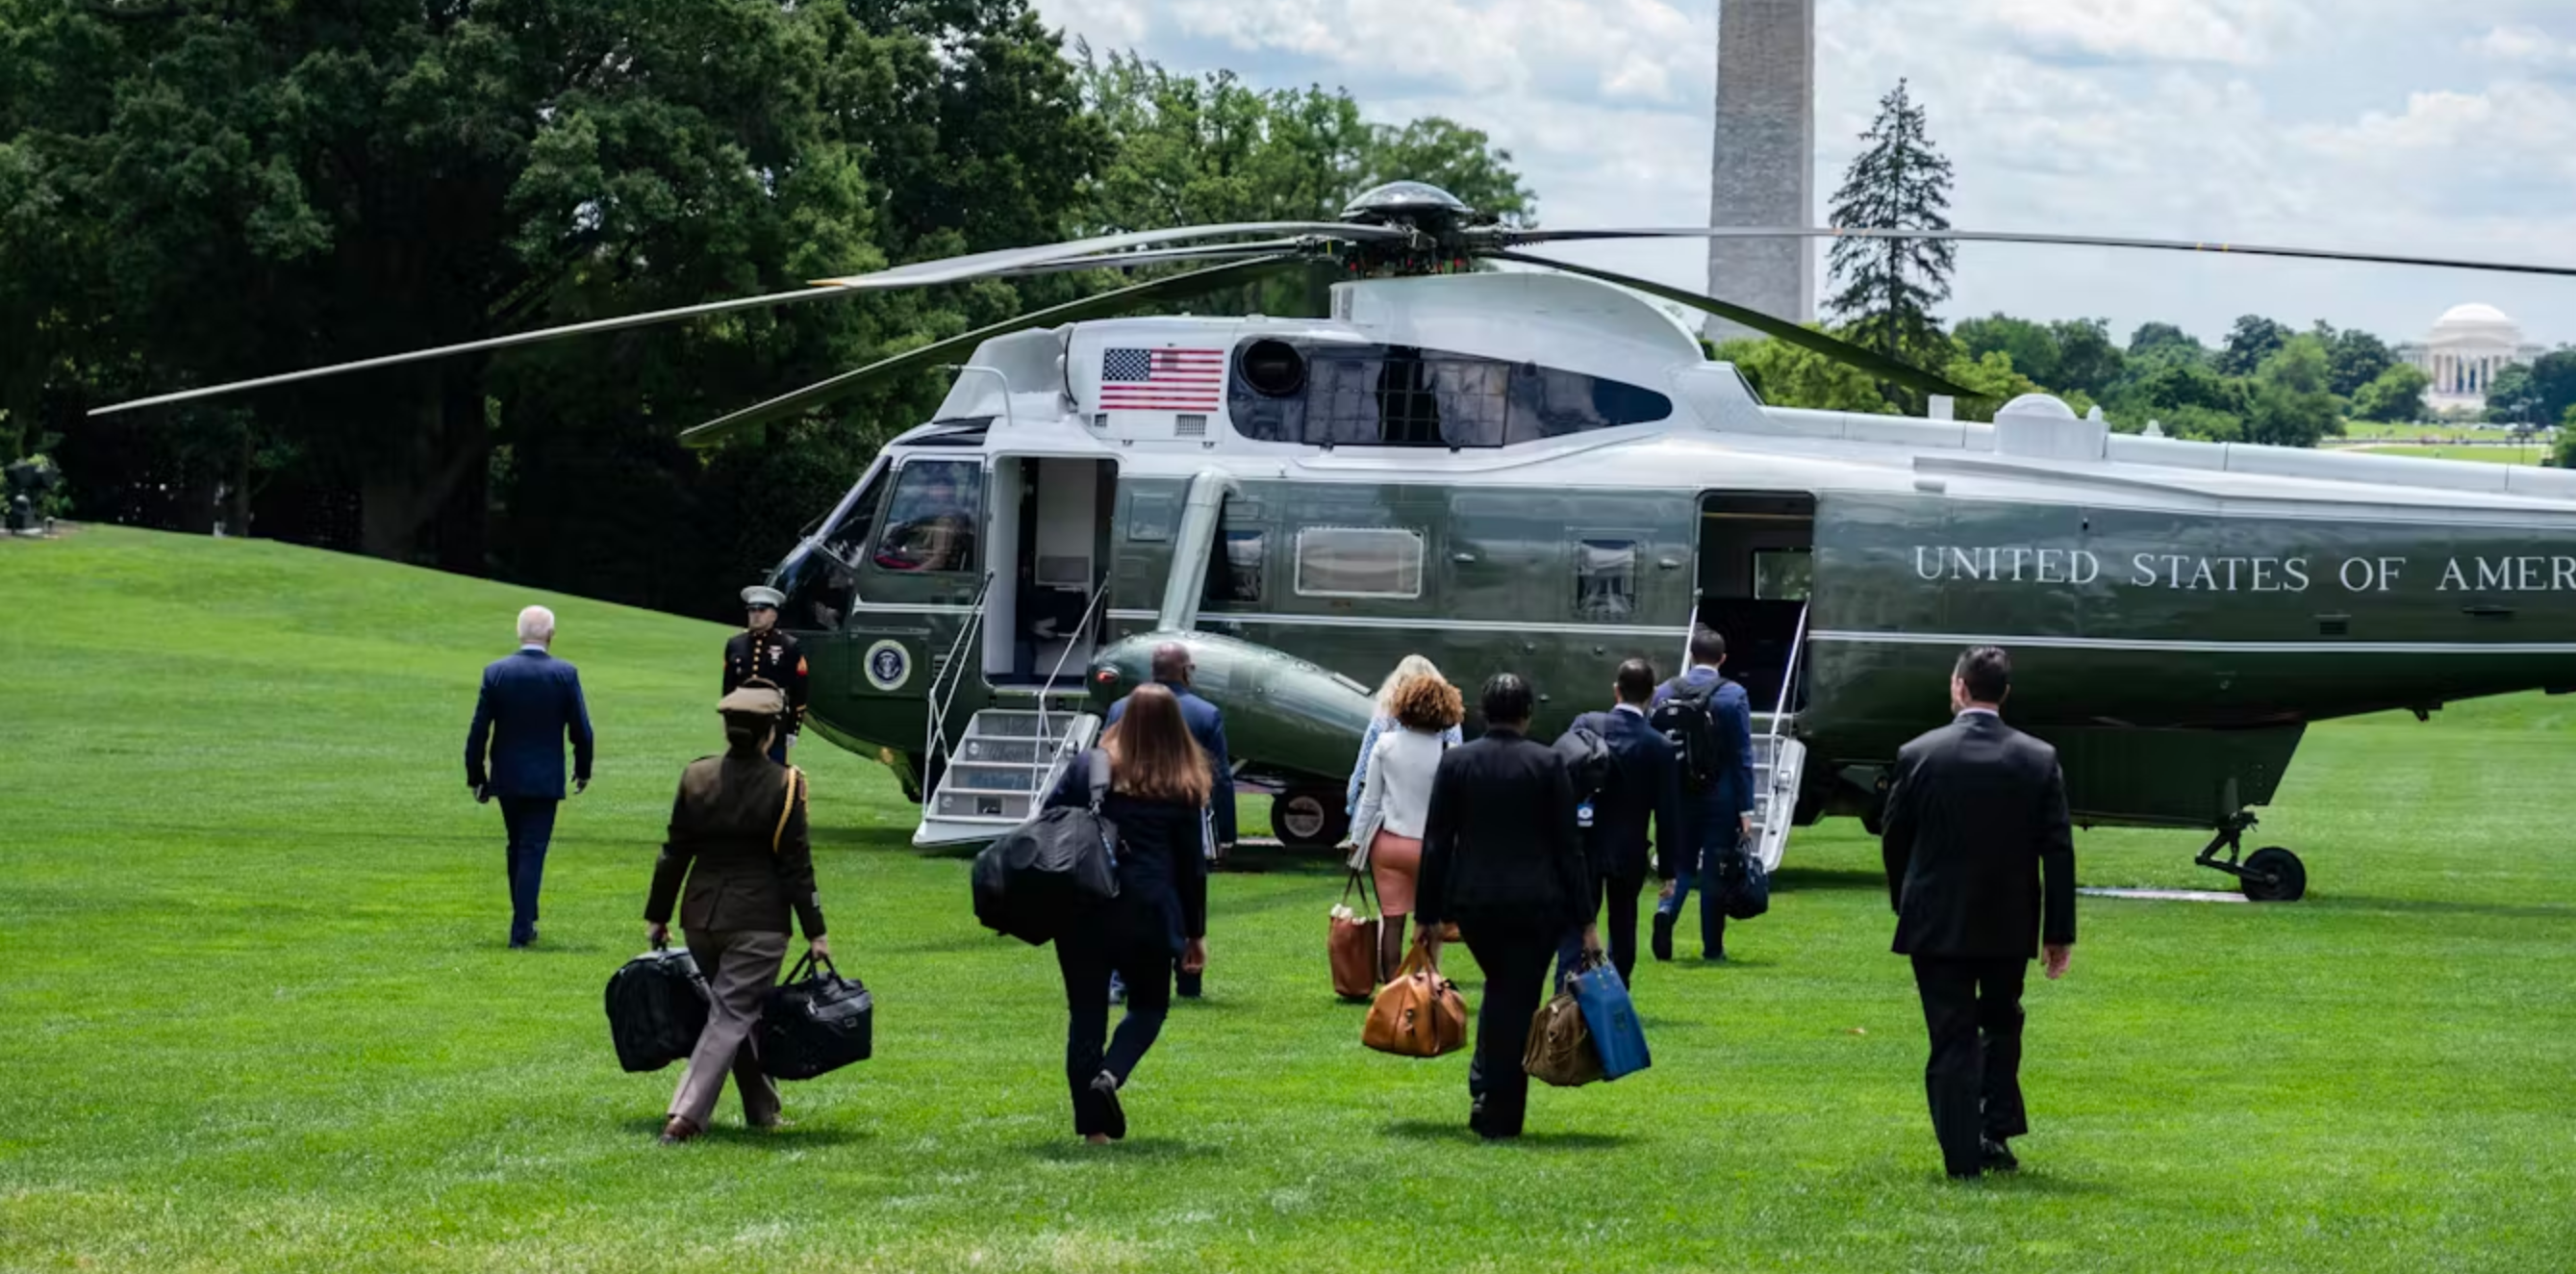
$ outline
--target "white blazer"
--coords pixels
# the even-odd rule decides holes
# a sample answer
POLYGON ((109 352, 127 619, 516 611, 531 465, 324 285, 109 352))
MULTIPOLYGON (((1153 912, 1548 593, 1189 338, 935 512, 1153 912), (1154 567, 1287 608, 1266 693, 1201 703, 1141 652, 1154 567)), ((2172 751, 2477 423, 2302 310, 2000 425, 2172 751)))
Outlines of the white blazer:
POLYGON ((1446 744, 1441 735, 1399 728, 1381 733, 1368 760, 1359 804, 1354 816, 1355 858, 1363 861, 1378 829, 1411 839, 1422 836, 1434 777, 1446 744))

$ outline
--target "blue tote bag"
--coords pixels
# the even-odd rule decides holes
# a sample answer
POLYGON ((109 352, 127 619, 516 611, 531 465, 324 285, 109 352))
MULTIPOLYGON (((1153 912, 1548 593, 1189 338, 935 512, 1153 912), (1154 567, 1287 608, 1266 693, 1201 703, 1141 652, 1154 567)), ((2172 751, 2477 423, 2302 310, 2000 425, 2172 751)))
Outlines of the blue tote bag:
POLYGON ((1588 966, 1569 976, 1566 983, 1581 1011, 1593 1048, 1597 1051, 1605 1078, 1612 1081, 1652 1065, 1647 1043, 1627 989, 1611 964, 1586 962, 1588 966))

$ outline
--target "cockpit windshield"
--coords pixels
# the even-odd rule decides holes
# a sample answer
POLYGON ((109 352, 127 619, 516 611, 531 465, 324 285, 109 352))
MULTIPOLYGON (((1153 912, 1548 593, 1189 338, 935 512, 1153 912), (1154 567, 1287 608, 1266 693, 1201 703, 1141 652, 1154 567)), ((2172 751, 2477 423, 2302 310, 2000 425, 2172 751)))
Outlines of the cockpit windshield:
POLYGON ((813 538, 800 545, 780 569, 774 584, 786 597, 779 623, 785 628, 818 631, 837 630, 856 596, 858 566, 865 558, 891 476, 890 468, 880 461, 856 486, 813 538))

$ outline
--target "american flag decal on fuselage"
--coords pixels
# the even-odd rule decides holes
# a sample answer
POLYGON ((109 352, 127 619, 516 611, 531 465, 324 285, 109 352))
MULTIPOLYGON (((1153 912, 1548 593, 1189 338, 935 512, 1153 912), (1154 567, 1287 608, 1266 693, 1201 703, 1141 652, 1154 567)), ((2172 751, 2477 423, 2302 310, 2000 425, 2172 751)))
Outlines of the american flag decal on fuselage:
POLYGON ((1222 349, 1148 348, 1106 348, 1103 353, 1098 410, 1108 411, 1212 412, 1221 399, 1225 375, 1225 354, 1222 349))

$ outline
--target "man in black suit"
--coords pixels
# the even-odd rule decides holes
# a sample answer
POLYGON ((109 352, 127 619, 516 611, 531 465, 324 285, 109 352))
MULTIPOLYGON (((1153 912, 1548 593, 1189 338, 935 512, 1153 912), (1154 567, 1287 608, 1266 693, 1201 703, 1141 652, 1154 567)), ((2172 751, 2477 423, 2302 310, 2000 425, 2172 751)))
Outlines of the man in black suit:
POLYGON ((1584 951, 1599 952, 1599 936, 1589 917, 1595 888, 1577 834, 1575 801, 1569 776, 1556 750, 1526 737, 1533 697, 1528 682, 1504 672, 1487 681, 1480 697, 1487 733, 1444 754, 1434 776, 1425 816, 1416 918, 1418 938, 1436 963, 1443 924, 1452 920, 1486 977, 1469 1076, 1472 1129, 1489 1139, 1521 1135, 1529 1080, 1522 1063, 1530 1023, 1543 998, 1550 960, 1567 934, 1579 930, 1584 951))
POLYGON ((2020 1000, 2030 959, 2044 950, 2046 977, 2057 979, 2067 970, 2075 937, 2074 858, 2062 772, 2053 748, 2002 723, 1998 711, 2009 690, 2009 659, 2003 650, 1980 646, 1961 655, 1950 683, 1955 721, 1911 741, 1900 750, 1883 825, 1883 857, 1898 923, 1892 950, 1911 956, 1931 1043, 1925 1081, 1932 1119, 1948 1175, 1961 1179, 2019 1167, 2007 1140, 2028 1131, 2018 1075, 2024 1023, 2020 1000))
MULTIPOLYGON (((1568 730, 1587 729, 1600 738, 1609 755, 1608 773, 1590 803, 1590 819, 1582 834, 1596 888, 1588 914, 1597 914, 1605 895, 1608 904, 1607 943, 1611 961, 1623 984, 1633 986, 1640 896, 1651 864, 1662 880, 1674 880, 1686 830, 1680 803, 1680 761, 1669 740, 1648 724, 1647 710, 1656 690, 1655 672, 1648 660, 1631 658, 1619 666, 1614 683, 1614 708, 1580 715, 1568 730), (1656 852, 1650 855, 1650 823, 1656 852)), ((1580 957, 1574 934, 1569 931, 1559 954, 1558 978, 1572 971, 1580 957)))

